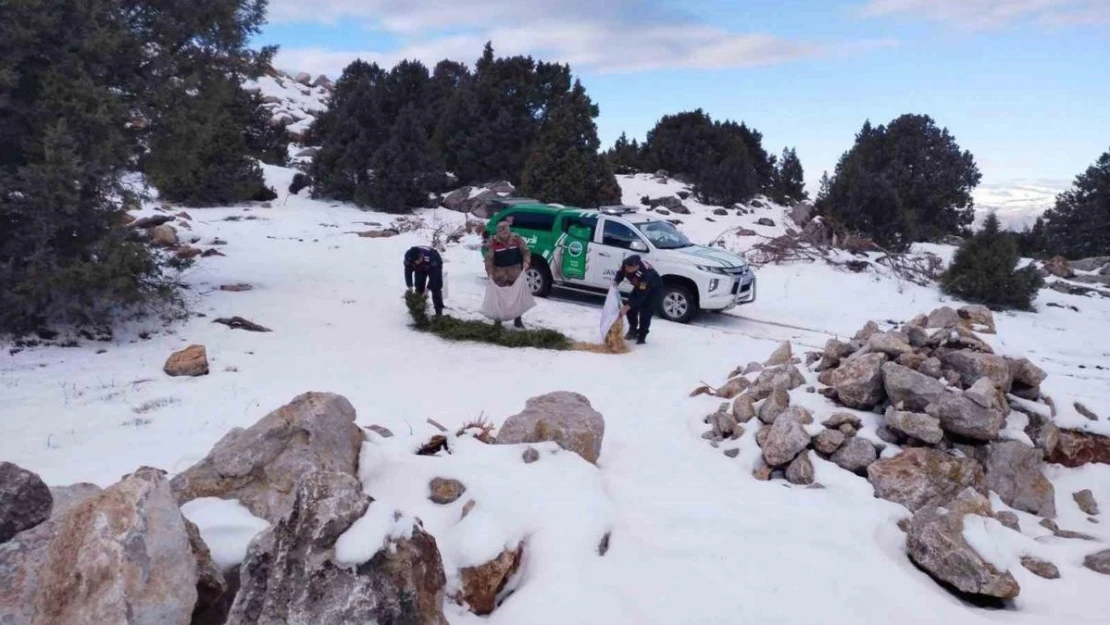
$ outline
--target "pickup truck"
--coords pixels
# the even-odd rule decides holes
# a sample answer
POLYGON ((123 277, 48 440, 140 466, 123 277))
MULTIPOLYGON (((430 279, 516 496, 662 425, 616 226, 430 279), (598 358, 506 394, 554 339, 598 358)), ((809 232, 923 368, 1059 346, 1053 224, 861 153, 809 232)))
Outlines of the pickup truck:
MULTIPOLYGON (((688 323, 701 311, 724 311, 756 300, 756 278, 745 260, 726 251, 694 244, 670 222, 637 213, 637 208, 621 206, 586 209, 539 203, 531 200, 506 200, 488 222, 484 237, 492 236, 501 221, 509 220, 511 229, 525 239, 533 253, 531 266, 524 276, 533 295, 545 298, 554 287, 588 293, 605 295, 626 256, 638 254, 657 270, 666 286, 659 313, 671 322, 688 323)), ((631 288, 622 282, 622 292, 631 288)))

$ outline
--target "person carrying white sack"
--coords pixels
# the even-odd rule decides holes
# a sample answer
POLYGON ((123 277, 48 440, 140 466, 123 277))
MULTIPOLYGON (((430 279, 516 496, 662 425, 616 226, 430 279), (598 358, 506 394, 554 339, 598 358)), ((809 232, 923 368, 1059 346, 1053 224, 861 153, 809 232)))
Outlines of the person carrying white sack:
MULTIPOLYGON (((503 298, 511 295, 515 301, 506 304, 511 308, 522 311, 534 306, 530 293, 520 279, 522 274, 530 266, 531 252, 523 238, 511 231, 509 221, 503 221, 498 224, 496 233, 489 239, 485 259, 485 269, 492 283, 491 287, 524 289, 525 293, 506 293, 503 298)), ((501 320, 493 309, 503 307, 491 305, 491 296, 496 303, 498 293, 488 290, 483 312, 495 319, 495 324, 500 325, 501 320)), ((514 319, 514 327, 523 328, 522 317, 518 314, 514 319)))

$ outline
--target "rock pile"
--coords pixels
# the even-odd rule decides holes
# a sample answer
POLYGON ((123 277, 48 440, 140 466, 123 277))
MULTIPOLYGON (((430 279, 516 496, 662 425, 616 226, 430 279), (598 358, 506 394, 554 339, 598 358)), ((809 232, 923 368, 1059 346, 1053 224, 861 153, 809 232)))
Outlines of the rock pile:
MULTIPOLYGON (((820 394, 850 411, 834 412, 817 424, 812 411, 792 403, 791 392, 807 384, 788 343, 779 347, 767 362, 735 369, 720 390, 703 387, 696 394, 709 393, 730 400, 704 421, 711 427, 704 435, 715 447, 744 435, 744 426, 758 419, 760 426, 754 438, 762 453, 752 475, 760 481, 780 477, 795 485, 814 485, 814 457, 823 459, 869 480, 877 497, 905 506, 913 515, 908 524, 907 554, 916 564, 948 588, 982 599, 1001 600, 1014 598, 1020 590, 1014 577, 978 555, 963 537, 964 519, 973 516, 996 520, 1018 532, 1018 519, 1011 511, 994 512, 988 495, 993 491, 1008 507, 1042 517, 1058 538, 1078 538, 1080 534, 1055 527, 1056 501, 1053 485, 1042 472, 1046 460, 1074 466, 1088 462, 1110 462, 1110 439, 1087 432, 1062 430, 1052 422, 1056 404, 1040 390, 1048 374, 1028 359, 1001 356, 980 336, 997 332, 992 312, 978 305, 957 309, 944 307, 884 331, 876 322, 870 322, 850 340, 829 340, 824 350, 806 354, 806 363, 818 376, 820 394), (1019 430, 1007 430, 1007 420, 1015 411, 1028 416, 1027 443, 1019 430)), ((1087 514, 1097 510, 1085 493, 1076 493, 1076 502, 1087 514)), ((1030 563, 1051 579, 1051 562, 1030 563)), ((725 453, 737 458, 737 449, 725 453)))

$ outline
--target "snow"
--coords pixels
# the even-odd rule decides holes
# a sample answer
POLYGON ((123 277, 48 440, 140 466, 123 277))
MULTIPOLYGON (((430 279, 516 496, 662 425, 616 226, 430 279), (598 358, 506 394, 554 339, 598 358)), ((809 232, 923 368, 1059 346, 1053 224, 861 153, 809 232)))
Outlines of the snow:
POLYGON ((266 521, 255 516, 240 503, 236 501, 213 498, 200 498, 187 503, 182 506, 183 515, 197 526, 204 541, 211 551, 213 561, 221 571, 241 564, 245 558, 249 544, 257 535, 269 527, 266 521))
MULTIPOLYGON (((1013 566, 1023 593, 1006 612, 985 611, 958 601, 910 563, 896 521, 910 515, 903 507, 875 498, 868 482, 812 455, 820 491, 751 479, 759 455, 753 422, 743 437, 715 449, 702 439, 703 419, 721 400, 687 396, 702 380, 716 386, 738 365, 765 360, 781 341, 791 340, 798 355, 854 333, 868 320, 901 322, 940 305, 957 305, 933 287, 920 287, 872 270, 857 274, 819 263, 760 267, 758 302, 723 314, 705 315, 689 326, 658 322, 647 345, 620 356, 449 343, 410 330, 403 302, 402 253, 411 245, 429 243, 433 225, 463 223, 464 216, 441 208, 417 213, 430 227, 384 239, 364 239, 352 234, 395 221, 391 216, 285 193, 295 171, 266 166, 268 181, 281 195, 269 210, 254 204, 189 211, 198 247, 223 238, 226 257, 205 258, 183 276, 192 317, 167 325, 155 317, 129 324, 108 343, 81 341, 75 348, 3 346, 0 363, 0 457, 34 470, 53 486, 85 481, 108 485, 142 465, 158 466, 176 474, 203 457, 231 427, 247 427, 305 390, 344 394, 358 410, 358 424, 387 426, 395 437, 370 436, 362 451, 360 479, 375 503, 341 539, 337 550, 344 561, 362 562, 391 536, 404 535, 418 518, 438 542, 452 585, 459 568, 481 563, 524 540, 526 553, 511 596, 488 618, 473 617, 448 601, 451 625, 478 623, 524 625, 698 623, 906 623, 1093 623, 1105 621, 1105 578, 1081 568, 1082 557, 1110 543, 1110 525, 1087 522, 1070 493, 1090 487, 1106 511, 1110 506, 1110 466, 1046 469, 1056 486, 1061 527, 1095 535, 1097 542, 1058 539, 1020 512, 1024 536, 986 524, 974 540, 995 541, 998 559, 1030 552, 1058 564, 1065 579, 1050 583, 1013 566), (542 459, 525 465, 522 446, 488 446, 464 437, 452 443, 450 455, 416 456, 412 451, 436 431, 425 422, 430 416, 453 432, 480 416, 499 424, 522 409, 527 398, 557 390, 582 392, 606 419, 605 437, 598 467, 550 444, 534 445, 542 459), (198 378, 167 378, 160 369, 171 352, 191 344, 206 345, 212 374, 198 378), (468 488, 460 500, 442 507, 427 500, 429 479, 456 478, 468 488), (265 334, 229 330, 212 319, 240 314, 273 330, 265 334), (220 292, 220 284, 253 284, 248 292, 220 292), (610 550, 601 558, 596 548, 611 531, 610 550), (463 521, 462 508, 472 499, 476 505, 463 521)), ((1110 414, 1093 423, 1069 410, 1075 400, 1104 413, 1110 401, 1109 301, 1042 291, 1038 313, 997 313, 998 334, 984 337, 1001 354, 1027 357, 1044 368, 1063 423, 1110 434, 1110 414), (1081 313, 1043 306, 1048 301, 1077 306, 1081 313)), ((251 537, 264 526, 238 506, 206 500, 185 506, 222 564, 240 560, 251 537)), ((772 237, 793 226, 785 208, 771 204, 745 215, 718 216, 691 198, 681 227, 695 242, 710 243, 740 225, 772 237), (753 225, 760 216, 775 220, 775 228, 753 225)), ((556 328, 582 341, 595 341, 603 299, 557 293, 524 316, 527 325, 556 328)), ((476 317, 486 285, 475 236, 444 252, 450 278, 449 313, 476 317)), ((682 190, 682 183, 621 176, 626 205, 682 190)), ((839 410, 820 395, 799 392, 792 399, 813 411, 817 423, 839 410)), ((875 441, 878 415, 859 412, 863 436, 875 441)), ((728 237, 727 247, 742 252, 759 238, 728 237)))
POLYGON ((1007 533, 1014 533, 994 519, 972 514, 963 517, 963 537, 975 552, 998 571, 1005 571, 1013 568, 1019 564, 1009 546, 1007 533))

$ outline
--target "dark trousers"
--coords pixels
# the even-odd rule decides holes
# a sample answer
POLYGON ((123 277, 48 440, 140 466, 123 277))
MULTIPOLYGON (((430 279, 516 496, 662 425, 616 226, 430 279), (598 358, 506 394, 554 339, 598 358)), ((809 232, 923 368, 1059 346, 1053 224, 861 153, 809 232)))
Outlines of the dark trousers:
POLYGON ((422 294, 427 290, 431 292, 434 309, 437 315, 442 314, 444 306, 442 295, 442 274, 435 273, 431 274, 425 272, 417 271, 414 274, 414 284, 416 292, 422 294))
POLYGON ((646 299, 639 308, 633 308, 628 311, 626 316, 630 333, 635 334, 638 338, 645 339, 649 332, 654 314, 661 305, 661 297, 652 296, 646 299))

